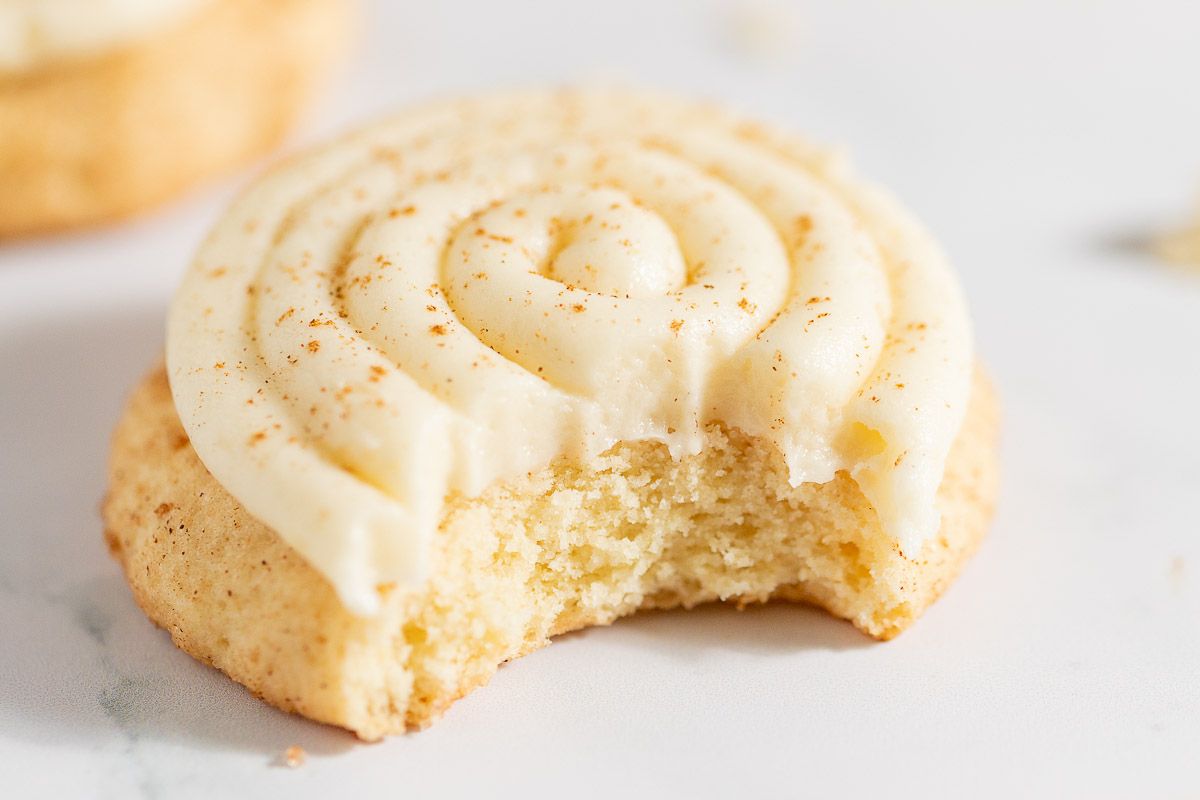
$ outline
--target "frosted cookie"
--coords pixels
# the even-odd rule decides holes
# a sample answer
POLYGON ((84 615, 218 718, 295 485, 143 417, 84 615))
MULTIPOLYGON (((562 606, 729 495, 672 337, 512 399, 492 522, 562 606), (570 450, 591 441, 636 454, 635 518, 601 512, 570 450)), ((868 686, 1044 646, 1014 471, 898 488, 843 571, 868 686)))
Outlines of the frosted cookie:
POLYGON ((373 737, 425 725, 505 662, 581 625, 605 624, 640 608, 789 599, 818 604, 879 639, 902 632, 944 590, 983 536, 996 494, 995 398, 976 365, 965 302, 948 264, 928 235, 884 193, 857 180, 843 163, 817 147, 706 106, 621 91, 508 94, 433 105, 374 125, 279 167, 242 196, 204 244, 177 295, 169 319, 167 363, 139 386, 116 433, 105 513, 108 539, 143 609, 184 647, 278 706, 373 737))
POLYGON ((168 199, 201 180, 264 153, 278 143, 348 40, 351 13, 347 0, 0 0, 0 223, 0 237, 32 233, 121 218, 168 199))

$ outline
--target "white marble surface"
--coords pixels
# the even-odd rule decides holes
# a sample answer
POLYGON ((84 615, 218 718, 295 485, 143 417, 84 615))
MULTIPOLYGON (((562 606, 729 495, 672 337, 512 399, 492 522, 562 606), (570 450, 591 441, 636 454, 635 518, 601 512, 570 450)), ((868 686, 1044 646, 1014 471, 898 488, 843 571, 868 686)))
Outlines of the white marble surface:
POLYGON ((1005 398, 1005 489, 992 537, 948 596, 900 640, 879 646, 812 610, 785 607, 658 614, 571 636, 508 667, 429 731, 373 745, 275 711, 178 651, 141 616, 102 544, 97 513, 108 434, 126 389, 161 349, 164 302, 199 237, 243 176, 130 226, 0 247, 0 779, 4 797, 344 796, 353 790, 409 796, 729 796, 886 792, 888 796, 1195 796, 1200 793, 1200 355, 1200 273, 1166 268, 1144 254, 1139 239, 1183 214, 1200 184, 1200 11, 1194 3, 1068 2, 784 2, 424 3, 379 1, 361 56, 305 139, 409 100, 449 90, 594 78, 621 79, 723 98, 751 112, 850 145, 865 172, 893 186, 941 237, 959 268, 974 308, 980 348, 1005 398), (281 752, 296 743, 309 753, 300 769, 280 767, 281 752))

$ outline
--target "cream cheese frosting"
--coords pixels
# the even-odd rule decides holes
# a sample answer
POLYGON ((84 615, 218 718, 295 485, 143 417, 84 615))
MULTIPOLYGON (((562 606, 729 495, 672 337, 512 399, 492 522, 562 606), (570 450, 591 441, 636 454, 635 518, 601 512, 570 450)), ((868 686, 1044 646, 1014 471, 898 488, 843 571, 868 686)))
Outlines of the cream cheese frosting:
POLYGON ((883 192, 859 182, 840 159, 803 141, 711 108, 654 95, 615 91, 563 91, 501 95, 436 104, 384 121, 283 165, 244 194, 210 235, 187 274, 170 311, 167 354, 175 404, 197 454, 220 483, 328 578, 350 610, 372 613, 383 584, 414 585, 427 573, 428 546, 449 495, 475 496, 492 484, 544 467, 558 456, 588 461, 622 440, 659 440, 678 458, 702 448, 704 426, 719 422, 776 443, 795 483, 828 481, 844 469, 854 478, 903 552, 915 554, 940 525, 935 500, 947 454, 964 416, 973 361, 970 327, 959 287, 942 253, 923 229, 883 192))
POLYGON ((209 0, 0 0, 0 71, 16 71, 30 69, 65 58, 94 55, 148 35, 179 18, 209 0))

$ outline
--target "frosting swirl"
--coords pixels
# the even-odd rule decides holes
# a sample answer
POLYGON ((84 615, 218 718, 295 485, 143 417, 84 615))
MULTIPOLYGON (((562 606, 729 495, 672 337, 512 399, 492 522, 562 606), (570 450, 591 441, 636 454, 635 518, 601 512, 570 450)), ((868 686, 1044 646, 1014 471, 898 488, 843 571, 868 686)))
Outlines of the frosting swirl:
POLYGON ((369 614, 377 605, 379 583, 419 581, 447 493, 473 494, 563 456, 588 460, 623 440, 661 440, 676 457, 700 450, 704 427, 716 421, 774 441, 785 457, 793 483, 829 481, 839 469, 850 471, 901 548, 914 553, 940 525, 933 501, 966 404, 972 360, 969 325, 959 289, 938 247, 890 198, 855 181, 839 161, 808 144, 700 105, 627 92, 567 91, 497 96, 432 105, 360 131, 279 168, 244 194, 213 232, 184 280, 169 317, 168 363, 177 410, 200 458, 225 488, 325 574, 349 608, 369 614))

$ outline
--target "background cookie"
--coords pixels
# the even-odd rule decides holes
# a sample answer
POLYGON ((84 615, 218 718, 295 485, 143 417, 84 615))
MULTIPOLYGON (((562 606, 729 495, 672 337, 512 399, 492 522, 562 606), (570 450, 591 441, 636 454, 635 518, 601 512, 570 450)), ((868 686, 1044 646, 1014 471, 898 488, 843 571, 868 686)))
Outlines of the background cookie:
POLYGON ((346 0, 213 0, 143 37, 102 54, 53 61, 0 76, 0 236, 38 232, 123 217, 170 198, 200 180, 268 151, 279 142, 347 43, 352 11, 346 0))

